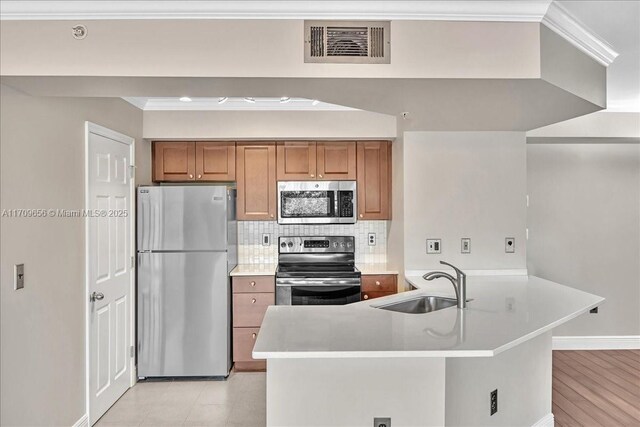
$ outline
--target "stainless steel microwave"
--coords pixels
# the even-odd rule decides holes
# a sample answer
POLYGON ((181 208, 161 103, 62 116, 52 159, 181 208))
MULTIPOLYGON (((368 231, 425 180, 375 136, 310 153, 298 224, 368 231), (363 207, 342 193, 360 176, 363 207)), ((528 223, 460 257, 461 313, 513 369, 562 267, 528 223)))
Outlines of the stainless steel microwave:
POLYGON ((278 224, 352 224, 356 222, 357 203, 356 186, 356 181, 280 181, 278 185, 278 224))

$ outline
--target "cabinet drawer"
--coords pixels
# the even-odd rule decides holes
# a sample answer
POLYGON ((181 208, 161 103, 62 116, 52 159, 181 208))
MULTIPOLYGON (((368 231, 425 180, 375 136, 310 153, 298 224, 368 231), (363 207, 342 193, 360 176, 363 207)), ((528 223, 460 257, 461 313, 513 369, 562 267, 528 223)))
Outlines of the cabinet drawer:
POLYGON ((259 328, 241 328, 233 327, 233 358, 234 362, 251 362, 257 360, 252 358, 252 351, 259 332, 259 328))
POLYGON ((259 327, 261 324, 268 306, 275 304, 275 293, 243 293, 233 295, 233 327, 259 327))
POLYGON ((393 293, 397 292, 396 275, 362 275, 362 292, 391 292, 393 293))
POLYGON ((362 292, 361 294, 361 298, 364 302, 364 300, 369 300, 387 296, 392 295, 393 295, 397 292, 383 292, 370 291, 366 292, 362 292))
POLYGON ((262 292, 273 293, 275 292, 275 276, 235 276, 233 279, 233 293, 258 293, 262 292))

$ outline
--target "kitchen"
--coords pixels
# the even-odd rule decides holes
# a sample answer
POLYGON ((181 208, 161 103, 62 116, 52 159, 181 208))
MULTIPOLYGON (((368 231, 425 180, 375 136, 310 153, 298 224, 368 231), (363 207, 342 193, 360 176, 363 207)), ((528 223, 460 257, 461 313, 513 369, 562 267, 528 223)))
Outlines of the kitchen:
POLYGON ((632 425, 637 422, 640 272, 640 161, 637 102, 637 5, 627 2, 541 2, 465 2, 462 9, 440 2, 397 2, 392 12, 381 2, 346 2, 329 16, 326 2, 290 2, 288 12, 245 2, 230 6, 217 2, 172 4, 173 13, 153 5, 55 2, 61 13, 32 2, 3 2, 1 14, 2 308, 1 425, 385 425, 632 425), (324 56, 318 34, 333 37, 338 31, 358 44, 366 32, 370 55, 354 58, 324 56), (36 217, 34 213, 84 209, 91 213, 126 212, 130 215, 36 217), (29 174, 19 159, 30 159, 29 174))

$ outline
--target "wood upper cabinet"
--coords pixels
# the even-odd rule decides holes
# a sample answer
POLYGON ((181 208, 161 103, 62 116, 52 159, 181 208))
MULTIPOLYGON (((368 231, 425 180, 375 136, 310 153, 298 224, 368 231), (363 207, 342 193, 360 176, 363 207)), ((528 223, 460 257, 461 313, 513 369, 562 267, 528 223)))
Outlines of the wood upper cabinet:
POLYGON ((153 181, 192 181, 195 177, 196 162, 195 161, 195 143, 191 142, 175 142, 164 141, 160 142, 154 142, 153 147, 153 181))
POLYGON ((196 181, 210 182, 217 181, 235 181, 235 142, 173 142, 155 141, 153 145, 153 180, 157 182, 173 182, 196 181))
POLYGON ((235 181, 236 177, 236 150, 234 142, 195 142, 195 166, 196 180, 205 181, 235 181))
POLYGON ((356 180, 356 142, 332 142, 317 142, 317 178, 324 180, 356 180))
POLYGON ((324 142, 294 141, 278 142, 277 155, 277 179, 286 181, 319 180, 356 180, 356 146, 355 142, 336 141, 324 142))
POLYGON ((357 180, 358 220, 386 220, 391 219, 391 143, 386 141, 357 142, 357 180))
POLYGON ((276 147, 274 143, 263 143, 259 144, 247 143, 238 143, 236 150, 237 211, 237 220, 275 220, 277 207, 276 182, 276 147))
POLYGON ((277 148, 277 180, 284 180, 294 181, 307 180, 316 180, 316 142, 303 141, 299 142, 295 141, 279 142, 277 148))

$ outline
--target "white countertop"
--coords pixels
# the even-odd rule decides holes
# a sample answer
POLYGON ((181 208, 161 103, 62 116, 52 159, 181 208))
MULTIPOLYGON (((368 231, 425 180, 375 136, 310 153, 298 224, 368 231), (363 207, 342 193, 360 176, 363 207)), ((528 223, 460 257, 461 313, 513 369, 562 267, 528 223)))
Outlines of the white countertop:
POLYGON ((271 276, 275 275, 277 264, 239 264, 231 271, 230 276, 252 276, 267 275, 271 276))
MULTIPOLYGON (((230 273, 231 276, 243 276, 266 275, 275 275, 277 264, 238 264, 230 273)), ((365 275, 375 275, 398 274, 398 270, 386 263, 377 263, 373 264, 369 263, 359 263, 355 266, 365 275)))
POLYGON ((467 276, 467 297, 473 299, 463 311, 453 307, 425 314, 408 314, 373 308, 379 305, 420 295, 455 296, 453 286, 444 278, 429 283, 418 276, 410 276, 405 278, 418 289, 383 298, 342 306, 272 306, 268 308, 252 356, 258 359, 281 358, 411 357, 482 357, 493 356, 566 322, 602 303, 603 298, 533 276, 503 276, 467 276))
POLYGON ((398 269, 393 267, 390 263, 357 263, 356 268, 361 271, 362 275, 395 275, 399 274, 398 269))

